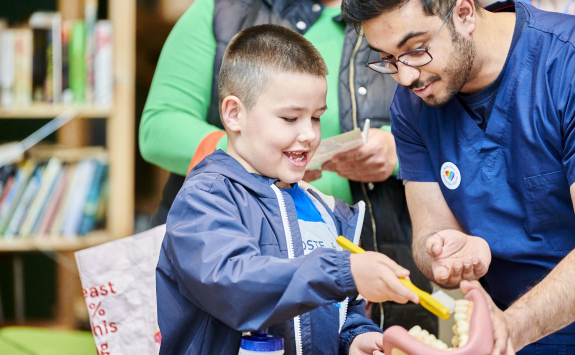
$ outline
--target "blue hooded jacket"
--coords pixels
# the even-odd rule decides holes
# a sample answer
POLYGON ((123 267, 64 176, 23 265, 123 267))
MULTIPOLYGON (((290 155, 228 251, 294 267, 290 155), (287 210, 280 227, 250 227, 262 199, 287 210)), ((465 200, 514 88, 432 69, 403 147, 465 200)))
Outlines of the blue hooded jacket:
MULTIPOLYGON (((207 157, 191 171, 173 203, 167 219, 167 231, 163 242, 156 273, 158 313, 158 320, 162 335, 160 354, 238 354, 242 333, 270 327, 269 333, 284 337, 285 355, 316 354, 347 354, 350 343, 358 334, 381 330, 365 316, 364 302, 355 300, 357 291, 350 269, 349 252, 325 248, 318 248, 305 257, 294 203, 289 194, 273 185, 278 180, 247 172, 234 158, 219 150, 207 157)), ((306 184, 302 185, 322 215, 331 217, 338 233, 358 244, 365 209, 363 201, 351 208, 344 202, 321 194, 306 184)))

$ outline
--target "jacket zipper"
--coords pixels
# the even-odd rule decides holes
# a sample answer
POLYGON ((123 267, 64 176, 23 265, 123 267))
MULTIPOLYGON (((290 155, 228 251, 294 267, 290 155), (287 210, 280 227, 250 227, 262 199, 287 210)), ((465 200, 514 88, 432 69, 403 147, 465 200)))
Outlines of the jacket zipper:
MULTIPOLYGON (((279 188, 273 184, 271 186, 277 196, 280 208, 280 211, 284 228, 286 239, 288 251, 288 258, 292 259, 295 257, 293 241, 286 208, 284 199, 282 194, 279 188)), ((302 340, 301 335, 301 331, 300 316, 293 317, 294 324, 294 328, 296 348, 296 355, 302 355, 303 353, 302 340)))
MULTIPOLYGON (((352 108, 352 120, 354 129, 358 128, 357 107, 355 92, 354 78, 355 70, 355 59, 361 45, 363 37, 363 29, 361 29, 355 46, 350 59, 349 68, 349 86, 352 108)), ((376 237, 376 224, 373 215, 373 211, 371 202, 368 196, 365 183, 360 183, 363 194, 366 200, 372 227, 372 235, 374 247, 374 251, 378 253, 378 249, 376 237)), ((380 313, 380 328, 383 329, 384 319, 382 303, 379 303, 380 313)))

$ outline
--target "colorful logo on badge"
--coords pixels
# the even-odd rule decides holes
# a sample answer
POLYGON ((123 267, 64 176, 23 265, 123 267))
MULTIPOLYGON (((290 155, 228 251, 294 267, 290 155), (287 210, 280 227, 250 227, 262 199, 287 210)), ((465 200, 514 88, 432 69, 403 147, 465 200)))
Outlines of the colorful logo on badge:
POLYGON ((461 180, 461 175, 459 170, 456 165, 450 162, 447 162, 442 165, 440 174, 443 182, 445 186, 449 189, 453 190, 460 186, 461 180))

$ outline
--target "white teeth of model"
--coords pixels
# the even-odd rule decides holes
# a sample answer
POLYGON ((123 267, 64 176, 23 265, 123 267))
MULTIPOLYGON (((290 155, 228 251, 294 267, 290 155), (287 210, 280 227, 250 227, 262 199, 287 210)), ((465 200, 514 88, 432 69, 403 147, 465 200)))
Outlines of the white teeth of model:
POLYGON ((419 326, 415 326, 411 328, 408 333, 413 336, 415 337, 419 337, 420 334, 422 330, 423 329, 419 326))
POLYGON ((460 335, 465 335, 469 333, 469 322, 461 320, 456 323, 457 325, 457 334, 460 335))
POLYGON ((465 320, 467 319, 467 315, 464 313, 455 313, 454 316, 455 321, 465 320))
MULTIPOLYGON (((463 299, 455 300, 455 308, 453 318, 454 316, 455 323, 452 328, 454 335, 451 341, 454 348, 463 347, 468 342, 471 313, 473 309, 473 302, 463 299)), ((447 346, 447 345, 433 335, 419 326, 415 326, 410 329, 408 333, 420 341, 440 350, 451 350, 454 349, 447 346)))
POLYGON ((459 339, 458 335, 454 335, 451 341, 451 342, 453 346, 454 347, 458 347, 459 343, 459 339))
POLYGON ((468 309, 467 305, 458 305, 460 306, 455 306, 454 311, 456 313, 466 313, 467 309, 468 309))
POLYGON ((461 305, 466 306, 468 306, 469 302, 468 300, 464 299, 457 299, 459 300, 455 300, 454 303, 456 307, 461 305))

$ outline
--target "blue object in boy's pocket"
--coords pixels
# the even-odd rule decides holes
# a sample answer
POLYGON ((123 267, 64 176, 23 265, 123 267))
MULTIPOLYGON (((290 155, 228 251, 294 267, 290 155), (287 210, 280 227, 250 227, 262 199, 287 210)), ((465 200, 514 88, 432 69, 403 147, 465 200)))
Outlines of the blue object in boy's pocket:
POLYGON ((267 328, 248 336, 242 336, 239 355, 249 355, 253 354, 262 355, 266 354, 273 355, 280 355, 284 354, 284 339, 278 336, 268 334, 268 330, 267 328))

